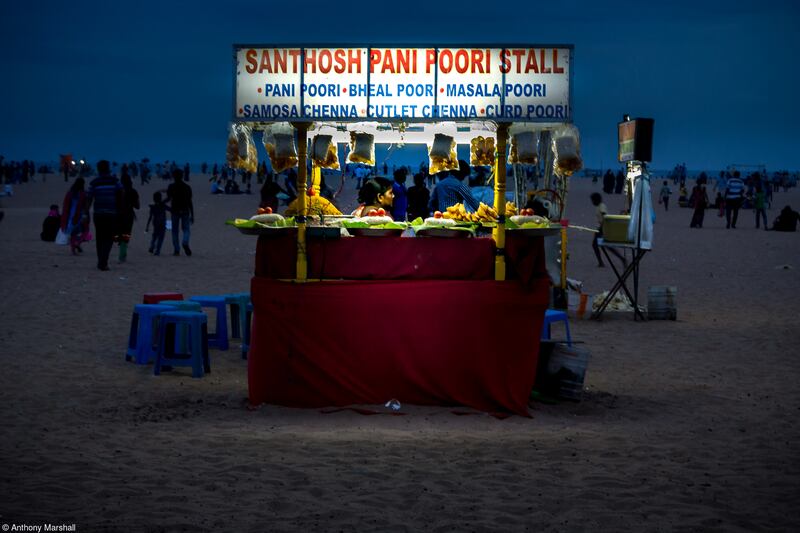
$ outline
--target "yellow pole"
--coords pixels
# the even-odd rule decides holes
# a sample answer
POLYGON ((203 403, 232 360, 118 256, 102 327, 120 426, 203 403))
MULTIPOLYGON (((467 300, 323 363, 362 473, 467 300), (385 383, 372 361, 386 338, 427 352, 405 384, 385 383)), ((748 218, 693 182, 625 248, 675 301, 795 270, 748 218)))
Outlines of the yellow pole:
POLYGON ((495 258, 495 280, 503 282, 506 278, 506 268, 504 251, 505 247, 505 207, 506 177, 506 148, 509 123, 499 123, 497 131, 497 145, 495 175, 494 202, 494 207, 498 215, 498 222, 497 226, 493 231, 493 235, 498 253, 495 258))
POLYGON ((311 186, 313 190, 315 195, 319 195, 321 190, 321 171, 322 169, 312 162, 312 175, 311 186))
POLYGON ((294 123, 294 127, 298 130, 298 170, 296 187, 298 196, 297 198, 298 204, 297 229, 298 227, 297 239, 296 281, 306 281, 307 277, 306 229, 307 203, 307 160, 307 131, 309 123, 302 123, 294 123))

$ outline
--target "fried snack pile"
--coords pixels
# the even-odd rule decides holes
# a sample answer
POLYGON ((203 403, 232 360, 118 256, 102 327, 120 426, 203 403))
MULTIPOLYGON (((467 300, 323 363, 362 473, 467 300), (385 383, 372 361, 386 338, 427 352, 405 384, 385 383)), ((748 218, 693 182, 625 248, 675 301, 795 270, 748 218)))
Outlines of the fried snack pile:
POLYGON ((459 166, 456 149, 456 143, 453 137, 442 134, 435 134, 433 143, 430 148, 429 153, 429 173, 433 175, 440 172, 454 170, 458 170, 459 166))
MULTIPOLYGON (((308 196, 306 199, 307 214, 311 216, 323 214, 324 215, 341 215, 342 213, 328 200, 318 195, 308 196)), ((300 199, 296 199, 287 206, 285 213, 286 216, 292 216, 300 214, 298 205, 300 199)))
POLYGON ((538 140, 536 134, 532 132, 523 132, 512 136, 511 147, 509 157, 509 163, 517 164, 532 164, 534 165, 538 163, 538 140))
POLYGON ((470 163, 473 166, 489 166, 494 165, 495 159, 495 145, 494 138, 479 136, 471 140, 471 148, 470 152, 471 156, 470 163))
POLYGON ((338 152, 336 143, 332 143, 332 135, 316 135, 312 141, 311 157, 315 165, 320 168, 331 169, 335 170, 340 168, 338 157, 338 152))
POLYGON ((226 151, 226 160, 228 165, 232 168, 239 168, 249 172, 256 172, 258 163, 257 158, 257 152, 252 137, 252 130, 250 126, 245 124, 232 124, 230 128, 226 151))
POLYGON ((351 150, 347 158, 351 162, 374 166, 375 162, 374 135, 365 133, 350 132, 351 139, 350 146, 351 150))
MULTIPOLYGON (((465 207, 462 203, 458 203, 452 206, 447 207, 446 211, 442 213, 442 218, 447 219, 452 219, 457 221, 482 223, 485 222, 496 222, 498 217, 497 211, 493 207, 481 202, 477 210, 471 213, 467 212, 465 207)), ((509 216, 516 213, 516 206, 510 202, 506 202, 506 215, 509 216)))

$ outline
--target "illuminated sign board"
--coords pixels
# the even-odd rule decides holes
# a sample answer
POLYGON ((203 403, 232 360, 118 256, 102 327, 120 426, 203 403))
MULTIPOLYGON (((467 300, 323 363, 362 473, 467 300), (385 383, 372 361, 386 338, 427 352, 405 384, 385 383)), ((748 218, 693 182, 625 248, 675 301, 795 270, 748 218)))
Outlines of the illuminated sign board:
POLYGON ((235 45, 235 83, 233 116, 235 121, 426 121, 491 120, 521 122, 572 122, 571 81, 572 46, 438 48, 374 47, 266 47, 235 45))

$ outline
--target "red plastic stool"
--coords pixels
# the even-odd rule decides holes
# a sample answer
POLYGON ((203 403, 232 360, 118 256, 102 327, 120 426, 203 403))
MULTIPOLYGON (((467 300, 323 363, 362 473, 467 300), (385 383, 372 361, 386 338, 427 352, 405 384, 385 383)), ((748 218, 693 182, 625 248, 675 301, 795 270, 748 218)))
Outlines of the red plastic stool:
POLYGON ((143 304, 156 304, 162 301, 167 300, 183 300, 184 298, 182 293, 166 292, 160 292, 158 293, 145 293, 143 299, 143 304))

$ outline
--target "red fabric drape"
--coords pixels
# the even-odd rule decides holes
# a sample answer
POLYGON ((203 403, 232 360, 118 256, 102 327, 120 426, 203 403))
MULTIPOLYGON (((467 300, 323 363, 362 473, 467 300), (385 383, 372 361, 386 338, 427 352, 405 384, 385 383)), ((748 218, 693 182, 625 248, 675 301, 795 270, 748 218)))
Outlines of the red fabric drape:
POLYGON ((353 281, 298 284, 253 277, 251 289, 254 312, 248 371, 251 404, 268 403, 301 407, 382 403, 396 397, 401 403, 436 405, 463 405, 486 411, 507 410, 527 417, 527 403, 534 379, 543 314, 547 304, 547 280, 540 278, 533 291, 522 291, 517 283, 486 281, 353 281), (413 317, 409 329, 400 329, 399 317, 413 317), (421 301, 427 311, 419 311, 421 301))
POLYGON ((541 239, 511 238, 507 243, 508 274, 513 281, 493 282, 494 242, 490 239, 357 238, 308 243, 309 277, 338 278, 342 281, 294 283, 275 280, 294 277, 296 240, 292 237, 259 239, 255 275, 250 285, 254 311, 248 366, 250 401, 254 406, 263 403, 300 407, 317 407, 383 403, 395 397, 402 403, 429 405, 463 405, 490 412, 507 411, 528 417, 527 402, 534 380, 542 322, 548 302, 549 281, 546 277, 541 239))

